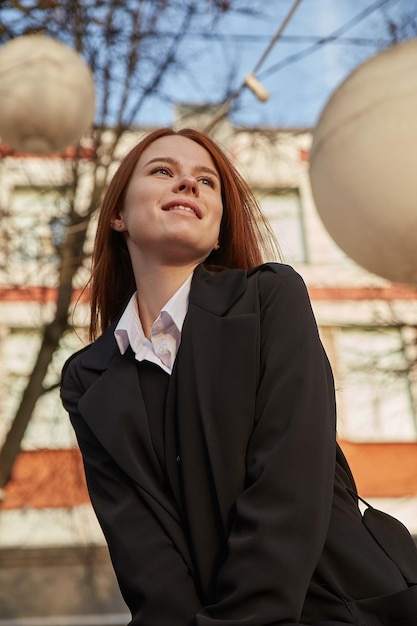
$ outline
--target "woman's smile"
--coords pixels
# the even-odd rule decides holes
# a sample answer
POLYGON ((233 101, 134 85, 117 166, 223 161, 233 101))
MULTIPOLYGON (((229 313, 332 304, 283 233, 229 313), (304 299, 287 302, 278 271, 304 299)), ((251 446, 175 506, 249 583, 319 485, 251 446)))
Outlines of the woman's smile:
POLYGON ((200 207, 196 203, 185 200, 177 201, 179 200, 174 200, 167 203, 162 206, 163 211, 179 213, 180 214, 184 214, 184 213, 188 216, 192 216, 196 217, 201 220, 202 214, 200 207))

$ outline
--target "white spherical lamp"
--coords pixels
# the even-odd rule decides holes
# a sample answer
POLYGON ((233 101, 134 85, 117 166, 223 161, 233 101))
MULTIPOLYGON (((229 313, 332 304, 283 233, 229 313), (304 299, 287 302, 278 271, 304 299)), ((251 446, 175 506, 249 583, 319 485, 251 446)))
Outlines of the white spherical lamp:
POLYGON ((353 71, 334 93, 326 105, 315 128, 310 158, 310 177, 313 196, 320 216, 330 235, 345 253, 367 270, 394 282, 417 285, 417 39, 394 46, 376 55, 353 71))
POLYGON ((60 151, 77 142, 92 123, 95 112, 95 94, 94 83, 91 71, 78 53, 62 43, 42 35, 27 35, 11 40, 0 49, 0 137, 2 142, 21 152, 39 154, 46 154, 60 151))

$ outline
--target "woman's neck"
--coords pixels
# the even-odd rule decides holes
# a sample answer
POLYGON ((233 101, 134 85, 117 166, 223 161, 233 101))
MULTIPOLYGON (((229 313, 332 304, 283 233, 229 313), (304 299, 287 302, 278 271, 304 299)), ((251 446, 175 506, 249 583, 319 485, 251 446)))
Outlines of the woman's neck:
POLYGON ((196 265, 191 266, 167 267, 158 266, 144 270, 135 273, 135 277, 138 295, 138 307, 141 323, 146 337, 150 338, 151 328, 153 323, 164 306, 187 279, 194 270, 196 265))

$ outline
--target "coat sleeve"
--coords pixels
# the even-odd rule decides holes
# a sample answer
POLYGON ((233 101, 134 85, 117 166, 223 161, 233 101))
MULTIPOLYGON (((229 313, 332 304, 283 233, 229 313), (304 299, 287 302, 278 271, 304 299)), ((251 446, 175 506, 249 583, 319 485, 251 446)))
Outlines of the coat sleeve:
POLYGON ((300 276, 288 266, 271 266, 272 271, 259 271, 260 325, 260 378, 257 396, 255 424, 247 450, 246 487, 237 500, 234 523, 228 541, 228 555, 218 575, 216 600, 197 614, 192 624, 196 626, 260 626, 299 623, 304 600, 312 576, 324 546, 329 522, 333 496, 336 452, 334 387, 330 367, 321 343, 306 288, 300 276))
POLYGON ((104 534, 122 595, 133 616, 132 626, 138 624, 182 626, 189 622, 201 605, 190 571, 161 520, 161 512, 153 495, 140 488, 118 465, 101 444, 78 411, 78 403, 83 392, 76 364, 69 364, 64 371, 61 393, 62 401, 70 416, 82 454, 87 484, 92 504, 104 534))

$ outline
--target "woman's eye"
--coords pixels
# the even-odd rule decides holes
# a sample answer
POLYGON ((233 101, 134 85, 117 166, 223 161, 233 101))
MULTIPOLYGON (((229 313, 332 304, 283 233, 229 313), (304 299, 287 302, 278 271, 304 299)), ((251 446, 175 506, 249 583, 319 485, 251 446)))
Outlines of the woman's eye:
POLYGON ((213 188, 215 187, 215 183, 213 179, 209 177, 206 177, 199 179, 199 183, 200 182, 213 188))
POLYGON ((154 168, 151 172, 151 174, 156 174, 156 173, 165 175, 169 175, 170 174, 169 170, 165 167, 160 166, 156 168, 154 168))

